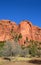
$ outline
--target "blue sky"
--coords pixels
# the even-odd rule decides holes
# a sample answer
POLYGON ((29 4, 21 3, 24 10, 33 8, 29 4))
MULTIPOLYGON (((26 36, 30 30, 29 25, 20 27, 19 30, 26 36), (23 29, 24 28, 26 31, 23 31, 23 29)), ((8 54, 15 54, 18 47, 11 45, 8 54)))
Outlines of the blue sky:
POLYGON ((24 20, 28 20, 32 22, 34 26, 35 25, 36 25, 40 27, 41 27, 41 0, 0 0, 0 19, 8 19, 12 21, 15 21, 17 24, 21 22, 20 21, 24 20))

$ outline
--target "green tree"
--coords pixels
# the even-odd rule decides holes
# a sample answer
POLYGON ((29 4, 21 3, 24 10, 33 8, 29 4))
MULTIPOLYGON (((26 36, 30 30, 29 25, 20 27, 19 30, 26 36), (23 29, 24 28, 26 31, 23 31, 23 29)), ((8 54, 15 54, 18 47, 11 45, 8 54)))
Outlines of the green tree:
POLYGON ((30 40, 29 52, 32 56, 36 56, 37 52, 37 47, 36 43, 32 40, 30 40))
POLYGON ((22 38, 22 34, 20 33, 18 37, 19 38, 21 39, 22 38))
POLYGON ((2 56, 2 52, 5 42, 6 41, 0 41, 0 56, 2 56))
POLYGON ((21 32, 18 36, 18 34, 16 34, 14 39, 17 43, 18 41, 18 40, 22 38, 21 32))
POLYGON ((41 42, 37 42, 39 43, 38 48, 38 56, 41 57, 41 42))
POLYGON ((3 48, 5 41, 0 41, 0 50, 3 48))
POLYGON ((16 34, 14 40, 16 42, 18 42, 18 34, 16 34))

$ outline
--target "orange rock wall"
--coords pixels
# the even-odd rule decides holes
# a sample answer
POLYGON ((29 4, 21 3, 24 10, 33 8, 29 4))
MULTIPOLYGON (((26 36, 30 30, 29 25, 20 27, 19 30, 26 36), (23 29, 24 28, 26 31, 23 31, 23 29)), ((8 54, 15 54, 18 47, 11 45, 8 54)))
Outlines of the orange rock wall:
POLYGON ((13 38, 12 33, 11 35, 11 30, 14 30, 12 31, 20 34, 21 32, 22 36, 22 40, 21 38, 19 41, 20 44, 24 44, 24 42, 26 39, 27 36, 28 40, 30 40, 41 41, 41 28, 37 27, 38 26, 33 26, 32 23, 26 20, 20 22, 20 24, 18 25, 14 22, 12 22, 8 20, 0 20, 0 41, 8 40, 13 38))

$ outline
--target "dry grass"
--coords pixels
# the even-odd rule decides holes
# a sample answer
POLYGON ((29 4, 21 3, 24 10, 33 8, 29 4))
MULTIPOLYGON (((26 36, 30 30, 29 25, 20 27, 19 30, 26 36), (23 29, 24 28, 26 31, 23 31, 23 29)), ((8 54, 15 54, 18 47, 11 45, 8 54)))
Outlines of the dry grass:
POLYGON ((24 57, 13 57, 11 58, 11 61, 5 60, 3 58, 0 58, 0 65, 41 65, 41 63, 39 64, 38 63, 35 63, 34 61, 36 60, 41 60, 41 58, 24 58, 24 57), (28 62, 28 61, 32 61, 33 60, 33 62, 28 62), (34 63, 33 62, 34 62, 34 63))

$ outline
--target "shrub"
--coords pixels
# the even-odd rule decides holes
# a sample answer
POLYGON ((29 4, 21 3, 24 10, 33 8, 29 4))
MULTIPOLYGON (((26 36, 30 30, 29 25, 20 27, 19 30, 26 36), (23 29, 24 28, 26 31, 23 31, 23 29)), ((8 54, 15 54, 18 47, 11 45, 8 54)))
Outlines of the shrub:
POLYGON ((25 47, 21 48, 21 52, 20 56, 23 57, 27 57, 25 56, 29 55, 29 48, 28 48, 24 46, 25 47))
POLYGON ((41 42, 37 42, 39 43, 38 48, 37 54, 39 58, 40 56, 41 58, 41 42))
POLYGON ((0 50, 3 49, 3 48, 5 41, 0 41, 0 50))
POLYGON ((29 52, 31 55, 32 56, 36 56, 37 54, 37 49, 38 51, 37 46, 37 45, 38 44, 34 43, 34 41, 30 41, 31 44, 29 48, 29 52))
POLYGON ((5 41, 0 41, 0 56, 2 56, 3 46, 4 48, 5 41))
POLYGON ((22 34, 20 33, 18 37, 19 38, 21 39, 22 38, 22 34))
POLYGON ((12 49, 10 41, 6 41, 3 48, 2 53, 3 56, 10 56, 12 51, 12 49))
POLYGON ((16 34, 14 40, 16 42, 18 42, 18 34, 16 34))
POLYGON ((21 47, 18 42, 14 41, 13 50, 13 54, 16 56, 20 55, 21 51, 21 47))

